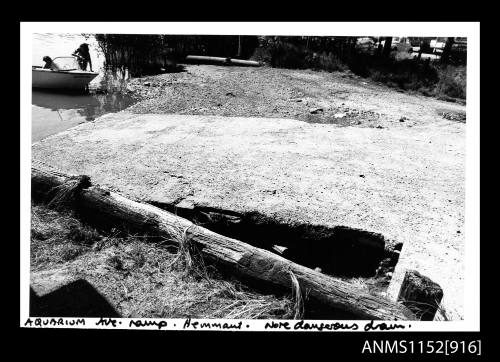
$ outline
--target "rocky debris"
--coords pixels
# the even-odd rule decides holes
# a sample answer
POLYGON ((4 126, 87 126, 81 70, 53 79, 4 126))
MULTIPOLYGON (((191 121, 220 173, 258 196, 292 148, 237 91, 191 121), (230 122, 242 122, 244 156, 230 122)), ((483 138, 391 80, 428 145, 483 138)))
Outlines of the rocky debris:
MULTIPOLYGON (((139 78, 133 78, 129 81, 133 96, 137 96, 141 100, 129 109, 136 113, 166 113, 254 117, 290 118, 310 123, 331 124, 341 126, 368 127, 372 128, 381 123, 385 128, 385 122, 381 122, 382 118, 398 123, 400 119, 406 116, 401 125, 407 127, 414 126, 422 121, 413 116, 413 111, 403 112, 392 104, 381 114, 379 104, 365 98, 366 94, 375 92, 377 85, 369 81, 367 86, 360 87, 362 79, 358 82, 343 81, 342 74, 349 78, 349 72, 335 74, 268 68, 259 69, 234 67, 221 71, 221 67, 204 65, 196 66, 191 65, 186 68, 191 72, 167 73, 139 78)), ((443 112, 452 111, 448 108, 429 108, 436 118, 441 118, 443 112)))
POLYGON ((343 106, 329 107, 327 109, 319 108, 312 108, 309 110, 309 114, 317 116, 306 119, 306 121, 313 123, 328 123, 337 124, 343 126, 362 125, 372 121, 377 120, 381 117, 381 114, 371 111, 367 111, 358 109, 354 109, 341 105, 343 106))
POLYGON ((410 119, 404 116, 400 118, 399 121, 400 122, 404 122, 410 119))
MULTIPOLYGON (((364 123, 369 122, 380 118, 380 114, 372 111, 367 111, 358 109, 354 109, 347 107, 343 103, 342 106, 332 109, 334 122, 332 123, 338 123, 344 125, 360 125, 364 123)), ((330 115, 332 113, 328 111, 326 115, 330 115)))
POLYGON ((464 112, 443 112, 442 116, 443 118, 448 120, 455 121, 463 123, 467 122, 466 121, 466 113, 464 112))
POLYGON ((312 108, 308 111, 312 114, 315 114, 322 113, 324 110, 321 108, 312 108))
POLYGON ((281 246, 277 245, 273 245, 272 248, 272 250, 279 254, 279 255, 283 255, 288 248, 286 247, 281 246))
POLYGON ((151 82, 144 82, 143 85, 146 86, 151 86, 151 82))

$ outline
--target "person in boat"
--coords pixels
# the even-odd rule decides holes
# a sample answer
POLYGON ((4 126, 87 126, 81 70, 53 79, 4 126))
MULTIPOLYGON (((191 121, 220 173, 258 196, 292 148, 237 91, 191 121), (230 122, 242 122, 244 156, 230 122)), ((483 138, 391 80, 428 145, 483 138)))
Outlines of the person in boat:
POLYGON ((45 63, 43 67, 43 69, 48 69, 55 70, 55 65, 52 60, 49 56, 45 56, 44 55, 43 60, 45 63))
POLYGON ((86 71, 87 67, 87 65, 90 65, 90 70, 92 73, 92 65, 88 44, 84 43, 82 43, 79 47, 79 48, 74 51, 72 55, 76 57, 77 57, 79 66, 81 70, 86 71))

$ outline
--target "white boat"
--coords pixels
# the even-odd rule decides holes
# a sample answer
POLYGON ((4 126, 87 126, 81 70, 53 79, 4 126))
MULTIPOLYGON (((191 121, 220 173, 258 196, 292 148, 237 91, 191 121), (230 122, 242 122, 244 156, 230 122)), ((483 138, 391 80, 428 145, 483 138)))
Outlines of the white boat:
POLYGON ((45 69, 40 66, 32 66, 32 88, 38 88, 61 89, 81 90, 85 89, 88 85, 99 73, 80 70, 75 57, 58 57, 53 59, 52 67, 49 69, 45 69))

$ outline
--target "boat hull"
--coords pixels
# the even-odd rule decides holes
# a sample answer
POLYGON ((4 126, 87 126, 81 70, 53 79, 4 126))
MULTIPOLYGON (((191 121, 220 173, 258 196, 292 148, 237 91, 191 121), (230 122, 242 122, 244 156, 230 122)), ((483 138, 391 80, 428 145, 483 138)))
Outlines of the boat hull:
POLYGON ((53 71, 49 69, 32 69, 32 87, 35 88, 62 89, 73 89, 71 90, 85 89, 88 84, 98 75, 98 73, 72 70, 70 71, 53 71))

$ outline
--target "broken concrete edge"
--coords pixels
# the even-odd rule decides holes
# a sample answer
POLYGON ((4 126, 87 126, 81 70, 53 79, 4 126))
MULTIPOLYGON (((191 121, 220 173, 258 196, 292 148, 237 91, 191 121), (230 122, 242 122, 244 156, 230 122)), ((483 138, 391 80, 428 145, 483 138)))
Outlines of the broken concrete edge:
MULTIPOLYGON (((167 203, 162 203, 151 200, 140 200, 143 202, 180 216, 219 234, 232 238, 278 253, 286 258, 314 269, 318 269, 332 275, 345 273, 352 274, 356 264, 360 267, 358 275, 354 274, 351 276, 376 277, 391 278, 399 258, 402 243, 388 242, 382 234, 348 226, 340 225, 331 227, 323 225, 310 223, 290 223, 282 221, 256 211, 241 212, 197 204, 191 200, 183 199, 167 203), (319 255, 317 259, 326 261, 325 256, 329 251, 325 244, 329 245, 333 254, 340 254, 342 248, 347 246, 360 253, 359 262, 352 262, 353 267, 348 270, 341 267, 332 268, 328 265, 314 265, 313 261, 304 256, 298 256, 297 254, 313 253, 312 249, 316 249, 319 255)), ((341 258, 336 262, 341 264, 349 263, 348 259, 341 258)), ((351 257, 354 251, 350 251, 351 257)))
POLYGON ((344 225, 328 226, 320 224, 310 223, 290 223, 275 219, 274 217, 263 214, 256 210, 242 211, 237 211, 214 207, 209 205, 197 203, 197 202, 188 198, 181 198, 167 202, 161 202, 154 200, 144 198, 136 201, 147 203, 175 214, 189 215, 198 212, 209 214, 211 213, 220 215, 221 218, 225 218, 229 221, 239 222, 243 219, 255 219, 261 224, 270 223, 286 225, 290 225, 295 227, 299 225, 306 225, 313 229, 320 228, 331 230, 344 230, 353 232, 363 236, 362 242, 373 244, 374 246, 381 247, 385 250, 387 255, 398 258, 404 244, 399 241, 387 238, 380 232, 366 230, 361 228, 344 225))
MULTIPOLYGON (((168 203, 161 203, 149 200, 138 200, 172 213, 224 236, 245 242, 251 245, 271 251, 285 258, 310 268, 335 277, 352 277, 377 278, 379 286, 389 285, 399 258, 400 251, 402 247, 401 243, 388 242, 382 234, 341 225, 332 227, 306 223, 287 223, 255 211, 247 212, 240 212, 199 205, 190 200, 178 199, 168 203)), ((77 182, 91 185, 88 177, 68 175, 77 182)), ((32 165, 52 169, 53 167, 41 161, 34 160, 32 165)), ((58 173, 64 177, 65 173, 58 173)))

